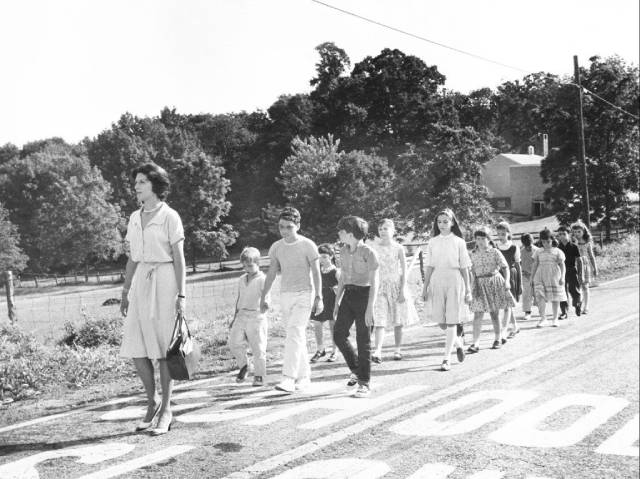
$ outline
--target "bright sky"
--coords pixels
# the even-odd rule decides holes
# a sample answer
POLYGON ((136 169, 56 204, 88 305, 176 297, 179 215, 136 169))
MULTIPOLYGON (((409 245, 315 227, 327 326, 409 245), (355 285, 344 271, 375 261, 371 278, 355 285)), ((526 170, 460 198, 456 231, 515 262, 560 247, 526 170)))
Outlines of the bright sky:
MULTIPOLYGON (((446 88, 465 92, 523 77, 524 73, 481 61, 371 24, 307 0, 22 0, 0 2, 0 145, 9 141, 20 146, 25 142, 56 136, 75 143, 86 136, 94 137, 127 111, 140 116, 156 116, 164 106, 175 107, 179 113, 221 113, 266 109, 281 95, 308 91, 318 57, 313 47, 331 40, 348 53, 353 64, 388 47, 419 57, 447 76, 446 88)), ((545 71, 558 74, 572 74, 574 53, 586 65, 590 56, 616 54, 637 66, 639 54, 639 2, 632 0, 324 0, 330 4, 429 39, 529 71, 545 71)))

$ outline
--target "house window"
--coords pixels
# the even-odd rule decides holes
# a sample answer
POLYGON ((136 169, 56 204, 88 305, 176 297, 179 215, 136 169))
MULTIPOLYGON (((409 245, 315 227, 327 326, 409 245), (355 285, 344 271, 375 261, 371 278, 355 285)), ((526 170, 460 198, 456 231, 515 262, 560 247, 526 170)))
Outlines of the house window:
POLYGON ((511 199, 508 197, 496 197, 489 200, 495 211, 510 211, 511 207, 511 199))
POLYGON ((533 216, 535 217, 539 217, 544 215, 545 211, 545 205, 544 201, 533 201, 533 216))

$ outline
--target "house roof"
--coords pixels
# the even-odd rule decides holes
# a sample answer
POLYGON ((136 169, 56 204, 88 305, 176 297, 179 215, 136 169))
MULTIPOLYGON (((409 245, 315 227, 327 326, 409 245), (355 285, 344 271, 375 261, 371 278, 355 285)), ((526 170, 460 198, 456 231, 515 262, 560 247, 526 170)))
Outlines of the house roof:
POLYGON ((544 157, 539 155, 519 154, 501 154, 497 156, 501 156, 510 160, 521 166, 529 166, 540 165, 541 161, 544 157))

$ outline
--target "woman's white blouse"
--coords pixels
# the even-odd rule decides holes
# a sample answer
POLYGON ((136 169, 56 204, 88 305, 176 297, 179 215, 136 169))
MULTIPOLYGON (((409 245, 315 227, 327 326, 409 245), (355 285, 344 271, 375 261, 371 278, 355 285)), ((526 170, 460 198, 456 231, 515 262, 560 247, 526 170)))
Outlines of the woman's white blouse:
POLYGON ((129 256, 133 262, 173 262, 172 245, 184 239, 184 230, 179 214, 164 202, 158 212, 142 230, 140 210, 133 212, 130 218, 125 239, 129 247, 129 256))
POLYGON ((466 268, 471 267, 471 260, 464 240, 452 233, 446 236, 439 235, 429 240, 426 250, 426 266, 432 267, 436 269, 441 268, 449 269, 466 268))

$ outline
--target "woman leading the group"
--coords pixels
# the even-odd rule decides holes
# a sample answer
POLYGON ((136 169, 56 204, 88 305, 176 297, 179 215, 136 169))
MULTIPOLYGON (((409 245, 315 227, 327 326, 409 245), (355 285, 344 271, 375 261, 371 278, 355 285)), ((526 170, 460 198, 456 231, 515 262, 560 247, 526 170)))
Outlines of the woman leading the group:
POLYGON ((132 358, 147 394, 147 408, 145 416, 136 427, 137 431, 149 430, 154 435, 164 434, 170 429, 172 420, 170 405, 172 383, 165 357, 172 334, 177 313, 185 313, 185 262, 183 249, 184 233, 180 215, 164 202, 168 194, 170 183, 166 170, 153 163, 147 163, 133 170, 132 175, 136 196, 142 207, 131 214, 125 239, 129 250, 120 312, 124 315, 123 339, 120 354, 124 357, 132 358), (156 391, 153 360, 158 360, 162 393, 161 399, 156 391))

